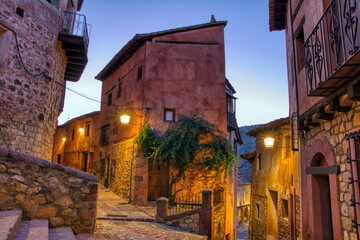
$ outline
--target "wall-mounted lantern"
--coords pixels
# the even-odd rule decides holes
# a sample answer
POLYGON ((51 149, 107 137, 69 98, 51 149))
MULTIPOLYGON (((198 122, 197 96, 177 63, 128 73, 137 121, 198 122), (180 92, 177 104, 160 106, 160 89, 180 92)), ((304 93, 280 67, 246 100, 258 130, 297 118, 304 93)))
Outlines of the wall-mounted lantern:
POLYGON ((130 116, 125 114, 120 116, 120 120, 122 124, 129 124, 130 120, 130 116))
POLYGON ((84 132, 84 128, 79 128, 79 132, 82 133, 84 132))
POLYGON ((64 138, 63 136, 62 141, 65 142, 66 140, 65 136, 64 138))
POLYGON ((272 148, 274 145, 274 138, 272 137, 266 137, 264 140, 264 144, 266 148, 272 148))

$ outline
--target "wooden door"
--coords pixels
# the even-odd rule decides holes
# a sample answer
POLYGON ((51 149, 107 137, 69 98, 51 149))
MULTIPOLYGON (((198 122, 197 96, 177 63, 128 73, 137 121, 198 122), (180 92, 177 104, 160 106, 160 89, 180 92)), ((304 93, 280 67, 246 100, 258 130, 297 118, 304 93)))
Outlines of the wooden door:
POLYGON ((149 166, 149 174, 148 195, 148 200, 150 201, 154 201, 159 198, 162 197, 169 197, 169 168, 167 165, 159 163, 150 163, 149 166))

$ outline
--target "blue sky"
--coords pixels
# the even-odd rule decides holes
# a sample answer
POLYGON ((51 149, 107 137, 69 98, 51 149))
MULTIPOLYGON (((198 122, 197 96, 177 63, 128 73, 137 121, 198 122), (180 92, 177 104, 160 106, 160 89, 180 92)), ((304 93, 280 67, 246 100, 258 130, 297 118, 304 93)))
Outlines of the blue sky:
MULTIPOLYGON (((88 56, 89 61, 80 81, 74 83, 68 82, 67 87, 99 100, 101 95, 101 82, 94 78, 119 50, 137 33, 145 33, 198 24, 209 22, 212 13, 217 20, 227 20, 228 24, 225 28, 225 52, 226 76, 237 91, 237 120, 239 126, 265 123, 288 115, 288 102, 285 39, 284 31, 276 32, 269 32, 268 19, 268 0, 180 0, 145 0, 130 1, 108 0, 85 0, 80 13, 86 15, 88 24, 92 24, 88 56)), ((100 104, 77 95, 67 90, 66 94, 64 111, 59 118, 59 125, 72 118, 100 109, 100 104)))

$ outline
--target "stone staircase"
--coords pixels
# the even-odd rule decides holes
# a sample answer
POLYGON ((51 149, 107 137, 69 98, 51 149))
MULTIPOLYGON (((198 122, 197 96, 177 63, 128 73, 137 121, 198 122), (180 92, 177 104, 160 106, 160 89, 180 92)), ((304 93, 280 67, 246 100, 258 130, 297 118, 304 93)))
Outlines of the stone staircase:
POLYGON ((48 220, 22 220, 22 210, 12 210, 8 211, 0 211, 0 240, 12 240, 10 239, 19 240, 96 240, 93 236, 89 234, 81 234, 75 235, 70 227, 49 228, 48 220))

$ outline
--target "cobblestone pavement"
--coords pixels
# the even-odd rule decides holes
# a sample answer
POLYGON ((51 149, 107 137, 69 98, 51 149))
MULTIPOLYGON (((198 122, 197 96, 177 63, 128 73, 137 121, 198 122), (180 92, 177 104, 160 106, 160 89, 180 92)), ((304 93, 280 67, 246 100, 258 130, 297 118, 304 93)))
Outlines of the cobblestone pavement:
POLYGON ((101 185, 99 184, 98 196, 97 217, 96 229, 94 234, 96 239, 116 240, 118 239, 135 240, 141 240, 145 239, 154 240, 188 240, 207 239, 206 237, 183 231, 177 228, 170 227, 165 225, 153 222, 145 222, 150 220, 154 221, 156 212, 156 208, 153 206, 136 206, 126 203, 129 201, 116 195, 101 185))
POLYGON ((237 229, 237 233, 236 240, 247 240, 248 238, 248 222, 244 222, 246 223, 240 224, 238 225, 237 229))

